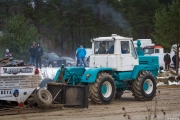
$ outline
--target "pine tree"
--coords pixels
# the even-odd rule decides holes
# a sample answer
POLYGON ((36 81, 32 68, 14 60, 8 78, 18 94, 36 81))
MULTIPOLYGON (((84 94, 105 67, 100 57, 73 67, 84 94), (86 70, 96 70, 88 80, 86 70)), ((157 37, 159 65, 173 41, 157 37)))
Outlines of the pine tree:
MULTIPOLYGON (((165 8, 165 7, 161 10, 157 11, 155 15, 155 31, 152 35, 157 44, 159 44, 165 47, 170 48, 172 44, 177 44, 177 51, 179 51, 180 45, 180 2, 178 2, 177 0, 172 2, 172 5, 168 5, 168 8, 165 8)), ((177 59, 179 56, 179 52, 177 52, 177 59)), ((176 68, 176 73, 178 73, 178 68, 176 68)), ((176 60, 176 63, 178 63, 180 62, 176 60)), ((176 65, 179 66, 179 64, 176 65)))
POLYGON ((13 56, 14 57, 17 59, 22 59, 27 60, 29 59, 29 55, 28 50, 32 44, 33 41, 37 41, 39 37, 39 34, 37 33, 37 29, 32 25, 29 24, 28 21, 26 21, 24 16, 22 15, 15 15, 11 17, 10 18, 5 20, 5 23, 4 28, 2 32, 2 36, 0 36, 0 40, 1 48, 5 50, 7 48, 9 49, 13 56))

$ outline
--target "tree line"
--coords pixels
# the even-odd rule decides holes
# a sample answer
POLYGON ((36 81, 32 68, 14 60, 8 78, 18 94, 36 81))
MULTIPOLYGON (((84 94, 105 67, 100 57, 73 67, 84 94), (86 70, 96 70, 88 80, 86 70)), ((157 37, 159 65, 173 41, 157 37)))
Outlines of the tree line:
MULTIPOLYGON (((55 52, 61 55, 65 55, 74 56, 75 51, 79 44, 83 44, 86 48, 91 47, 90 39, 93 38, 103 36, 109 36, 112 34, 116 34, 127 37, 132 37, 135 39, 144 39, 149 38, 161 45, 162 43, 155 40, 152 34, 155 30, 155 13, 159 10, 168 8, 168 5, 172 4, 172 0, 2 0, 0 3, 0 29, 1 33, 0 42, 1 53, 5 52, 5 48, 9 48, 14 55, 27 60, 28 58, 28 49, 33 41, 38 42, 40 41, 44 48, 48 52, 55 52)), ((169 47, 167 44, 165 47, 169 47)))

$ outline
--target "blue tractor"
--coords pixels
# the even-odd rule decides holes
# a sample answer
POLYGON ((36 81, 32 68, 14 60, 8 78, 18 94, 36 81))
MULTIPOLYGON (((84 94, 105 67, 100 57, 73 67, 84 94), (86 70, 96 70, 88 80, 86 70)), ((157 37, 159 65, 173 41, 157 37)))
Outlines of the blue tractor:
POLYGON ((123 37, 115 34, 109 37, 102 37, 96 38, 91 40, 92 44, 92 53, 93 53, 90 57, 90 61, 89 68, 79 67, 66 67, 68 68, 62 67, 57 72, 55 78, 54 76, 54 81, 60 83, 64 83, 72 85, 85 85, 89 86, 89 96, 91 100, 95 103, 100 104, 107 104, 111 102, 116 97, 120 98, 125 90, 130 90, 135 98, 135 99, 140 100, 146 101, 151 100, 155 97, 156 93, 156 77, 158 74, 159 65, 157 56, 144 56, 143 52, 140 48, 140 41, 137 43, 138 47, 137 52, 134 46, 132 38, 123 37))

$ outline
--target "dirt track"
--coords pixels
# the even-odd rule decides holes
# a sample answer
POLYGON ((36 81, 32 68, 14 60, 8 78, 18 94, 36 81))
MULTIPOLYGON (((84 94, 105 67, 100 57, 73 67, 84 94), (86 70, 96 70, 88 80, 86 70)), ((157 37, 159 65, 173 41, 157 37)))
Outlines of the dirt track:
MULTIPOLYGON (((157 96, 151 101, 136 101, 132 95, 132 93, 124 93, 121 99, 116 99, 109 105, 89 105, 89 109, 75 108, 63 108, 62 110, 58 109, 51 111, 53 112, 34 113, 26 114, 12 115, 4 116, 0 116, 0 120, 27 120, 57 120, 61 119, 62 120, 129 120, 151 120, 180 120, 180 86, 175 85, 177 86, 171 87, 173 86, 162 87, 158 88, 157 92, 157 96)), ((20 112, 23 113, 23 111, 20 112)))

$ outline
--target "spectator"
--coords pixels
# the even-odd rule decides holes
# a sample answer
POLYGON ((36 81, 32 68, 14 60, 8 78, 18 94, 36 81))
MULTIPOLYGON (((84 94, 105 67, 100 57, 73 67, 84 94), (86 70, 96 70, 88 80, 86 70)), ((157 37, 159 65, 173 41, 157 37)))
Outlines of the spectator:
POLYGON ((10 54, 9 49, 6 49, 5 57, 8 58, 13 66, 17 66, 17 63, 14 61, 12 61, 13 58, 12 57, 11 52, 10 54), (10 60, 10 59, 11 59, 12 60, 10 60))
POLYGON ((34 41, 32 45, 29 49, 30 57, 30 65, 33 65, 34 66, 36 62, 35 54, 36 48, 36 43, 34 41))
MULTIPOLYGON (((173 60, 175 71, 178 66, 177 65, 179 64, 176 64, 176 59, 177 55, 175 55, 178 53, 175 53, 175 54, 172 58, 172 62, 173 60)), ((178 60, 179 62, 179 57, 178 60)))
POLYGON ((114 45, 112 45, 108 52, 109 54, 113 54, 114 52, 114 45))
POLYGON ((106 45, 105 41, 104 40, 103 42, 99 44, 99 48, 98 53, 101 54, 106 54, 105 44, 106 45))
POLYGON ((36 64, 36 68, 38 68, 38 63, 39 65, 40 70, 41 68, 41 57, 43 54, 43 49, 40 45, 40 43, 37 43, 37 46, 35 50, 36 64))
POLYGON ((169 68, 171 61, 170 54, 169 56, 168 52, 167 50, 166 55, 164 55, 164 60, 165 66, 165 70, 169 70, 169 68))
POLYGON ((84 67, 86 67, 87 66, 85 61, 86 51, 84 47, 83 49, 83 45, 79 45, 81 46, 77 49, 77 56, 78 54, 77 58, 79 58, 80 62, 80 66, 82 66, 82 61, 84 63, 84 67))
POLYGON ((10 52, 9 53, 9 49, 6 49, 5 57, 9 58, 10 57, 12 56, 10 52))

